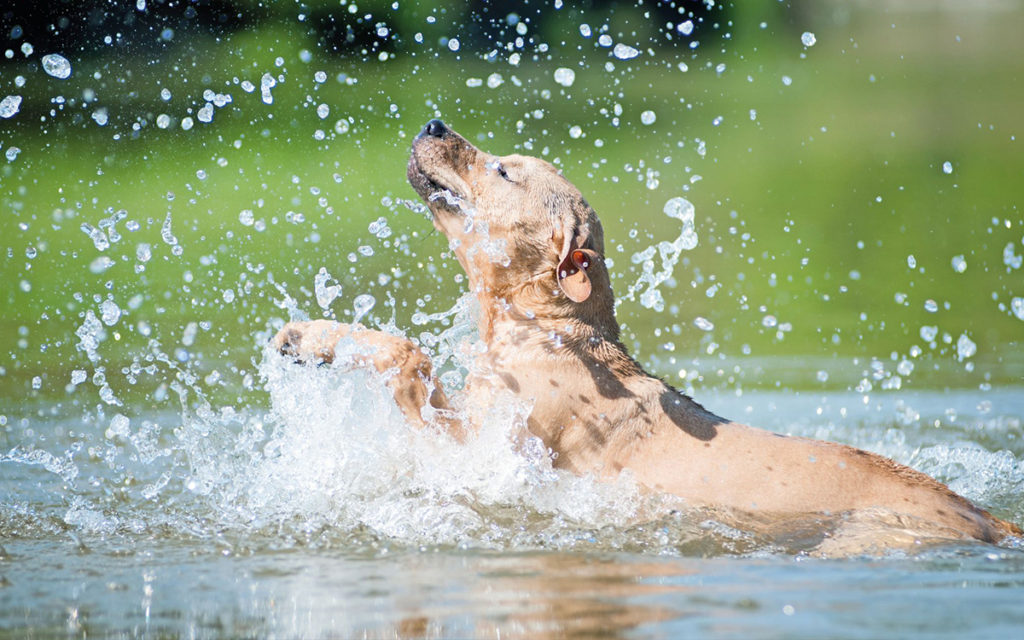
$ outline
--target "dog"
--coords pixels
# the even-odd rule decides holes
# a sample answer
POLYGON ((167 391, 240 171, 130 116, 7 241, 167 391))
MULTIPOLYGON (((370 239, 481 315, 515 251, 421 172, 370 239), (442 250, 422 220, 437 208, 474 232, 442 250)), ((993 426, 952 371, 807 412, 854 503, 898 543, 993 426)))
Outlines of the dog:
MULTIPOLYGON (((682 498, 691 506, 723 510, 741 521, 762 522, 776 519, 826 516, 857 523, 866 514, 888 513, 889 528, 912 532, 908 536, 993 542, 1022 533, 1019 527, 993 516, 929 476, 878 455, 849 446, 774 433, 723 419, 660 379, 647 374, 621 343, 604 251, 603 229, 594 210, 559 170, 543 160, 522 155, 496 156, 483 152, 439 120, 431 120, 414 140, 407 170, 408 182, 427 204, 434 226, 446 236, 479 303, 479 334, 487 349, 478 355, 463 392, 479 400, 503 391, 533 403, 526 425, 554 454, 554 467, 610 479, 628 469, 642 486, 682 498)), ((367 348, 362 363, 385 373, 399 407, 413 425, 435 424, 461 440, 474 429, 457 417, 425 354, 406 338, 326 320, 288 323, 273 339, 274 348, 300 361, 331 362, 337 342, 346 336, 367 348)), ((869 546, 889 547, 890 541, 868 527, 869 546)))

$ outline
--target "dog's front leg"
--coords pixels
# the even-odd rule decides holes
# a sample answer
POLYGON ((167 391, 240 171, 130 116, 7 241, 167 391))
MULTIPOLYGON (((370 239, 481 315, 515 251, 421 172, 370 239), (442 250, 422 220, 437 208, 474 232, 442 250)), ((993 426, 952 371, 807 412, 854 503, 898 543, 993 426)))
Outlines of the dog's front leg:
POLYGON ((399 407, 410 422, 419 427, 435 424, 460 441, 466 436, 461 422, 456 418, 441 384, 433 374, 431 361, 416 345, 407 339, 382 332, 328 320, 315 320, 304 322, 291 322, 284 326, 273 339, 272 344, 276 350, 301 362, 310 361, 329 363, 335 359, 335 348, 339 341, 346 337, 365 347, 355 358, 356 363, 371 365, 379 372, 387 376, 387 382, 399 407), (428 412, 429 418, 424 416, 424 410, 428 405, 433 410, 428 412))

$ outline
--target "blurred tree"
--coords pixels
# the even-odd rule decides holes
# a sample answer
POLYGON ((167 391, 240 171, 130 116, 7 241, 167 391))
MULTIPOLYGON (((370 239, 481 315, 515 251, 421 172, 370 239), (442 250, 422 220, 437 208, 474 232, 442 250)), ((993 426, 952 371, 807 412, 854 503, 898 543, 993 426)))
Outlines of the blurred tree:
POLYGON ((135 53, 165 48, 200 32, 218 35, 252 25, 266 12, 253 7, 242 10, 232 0, 189 0, 184 2, 171 0, 58 0, 42 2, 17 0, 0 4, 0 34, 4 49, 28 55, 22 48, 26 43, 36 50, 59 53, 77 58, 114 49, 135 53))

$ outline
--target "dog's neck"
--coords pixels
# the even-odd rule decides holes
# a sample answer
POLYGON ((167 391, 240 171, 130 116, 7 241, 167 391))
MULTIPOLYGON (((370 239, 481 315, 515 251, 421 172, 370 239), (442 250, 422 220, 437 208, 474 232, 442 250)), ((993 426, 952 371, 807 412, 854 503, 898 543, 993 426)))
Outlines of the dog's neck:
POLYGON ((613 295, 610 287, 597 288, 592 297, 580 303, 574 302, 542 280, 529 279, 503 291, 481 287, 471 277, 471 285, 476 292, 480 311, 478 322, 480 338, 490 344, 496 337, 496 332, 525 331, 549 336, 561 344, 580 342, 589 344, 606 343, 618 345, 625 355, 625 350, 619 344, 620 328, 615 317, 613 295))
POLYGON ((619 340, 619 327, 612 314, 608 314, 609 321, 602 323, 589 322, 584 318, 539 316, 526 313, 514 305, 503 305, 499 303, 488 308, 481 307, 480 322, 480 337, 488 346, 488 359, 492 367, 504 368, 505 362, 513 366, 525 354, 542 355, 554 361, 582 361, 615 374, 618 378, 640 378, 653 379, 630 355, 619 340))

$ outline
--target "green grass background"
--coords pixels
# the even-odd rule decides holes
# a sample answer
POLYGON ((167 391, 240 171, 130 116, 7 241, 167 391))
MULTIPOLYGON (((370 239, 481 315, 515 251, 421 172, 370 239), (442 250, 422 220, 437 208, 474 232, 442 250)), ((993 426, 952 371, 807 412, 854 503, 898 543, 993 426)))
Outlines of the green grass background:
POLYGON ((132 411, 161 405, 169 385, 185 385, 226 403, 261 401, 254 366, 268 331, 288 314, 277 305, 281 285, 311 316, 322 315, 312 296, 314 274, 324 266, 344 287, 332 310, 344 320, 360 292, 377 298, 370 323, 394 320, 414 336, 444 325, 411 326, 412 312, 446 310, 462 290, 458 267, 425 217, 395 201, 415 197, 403 178, 409 142, 427 120, 437 115, 489 151, 539 154, 559 165, 603 217, 616 290, 622 295, 640 274, 630 256, 679 232, 661 208, 670 197, 684 196, 696 205, 699 241, 662 288, 667 308, 659 313, 627 300, 618 308, 626 341, 653 370, 682 387, 791 388, 878 388, 904 358, 916 365, 902 387, 1018 385, 1024 376, 1024 323, 1010 312, 1011 298, 1024 296, 1024 271, 1003 264, 1004 247, 1024 255, 1022 109, 1024 98, 1024 47, 1017 33, 1024 9, 899 11, 859 7, 794 15, 776 7, 741 10, 725 38, 694 50, 646 47, 633 61, 618 60, 579 33, 575 17, 536 36, 549 50, 514 65, 486 62, 467 46, 456 53, 435 42, 399 51, 392 59, 338 57, 317 49, 298 20, 286 17, 220 39, 200 37, 158 55, 112 56, 73 60, 75 71, 66 82, 43 75, 36 58, 3 66, 0 93, 24 96, 19 114, 0 123, 0 146, 21 152, 0 167, 0 222, 6 250, 0 258, 0 396, 3 416, 104 411, 92 381, 97 369, 132 411), (105 330, 97 365, 76 346, 84 314, 110 296, 125 313, 105 330), (101 253, 81 229, 123 209, 139 226, 101 253), (205 89, 233 96, 210 122, 182 131, 179 120, 202 107, 205 89), (269 106, 239 87, 241 79, 257 84, 265 71, 284 76, 269 106), (160 234, 168 213, 182 253, 175 256, 160 234), (960 334, 977 343, 977 355, 960 360, 954 346, 960 334), (385 241, 372 236, 367 226, 382 216, 394 233, 385 241), (573 67, 577 79, 566 89, 552 79, 555 68, 573 67), (151 244, 153 257, 136 273, 138 244, 151 244), (934 348, 918 334, 923 324, 940 328, 934 348), (249 209, 266 230, 241 224, 239 212, 249 209), (799 42, 801 30, 814 31, 818 42, 808 49, 799 42), (91 381, 69 387, 73 369, 85 370, 91 381), (784 333, 763 324, 768 314, 792 328, 784 333), (115 263, 98 274, 91 265, 104 254, 115 263), (111 120, 100 127, 90 115, 104 107, 111 120), (170 129, 154 125, 161 112, 174 118, 170 129), (697 316, 715 324, 709 333, 693 326, 697 316), (968 262, 963 274, 950 266, 957 254, 968 262), (645 109, 658 115, 651 126, 639 122, 645 109), (647 169, 658 172, 656 189, 647 186, 647 169), (352 121, 344 134, 333 127, 341 117, 352 121), (500 87, 485 84, 492 73, 502 74, 500 87), (184 339, 189 323, 198 323, 194 340, 184 339), (315 114, 319 103, 331 108, 326 120, 315 114))

